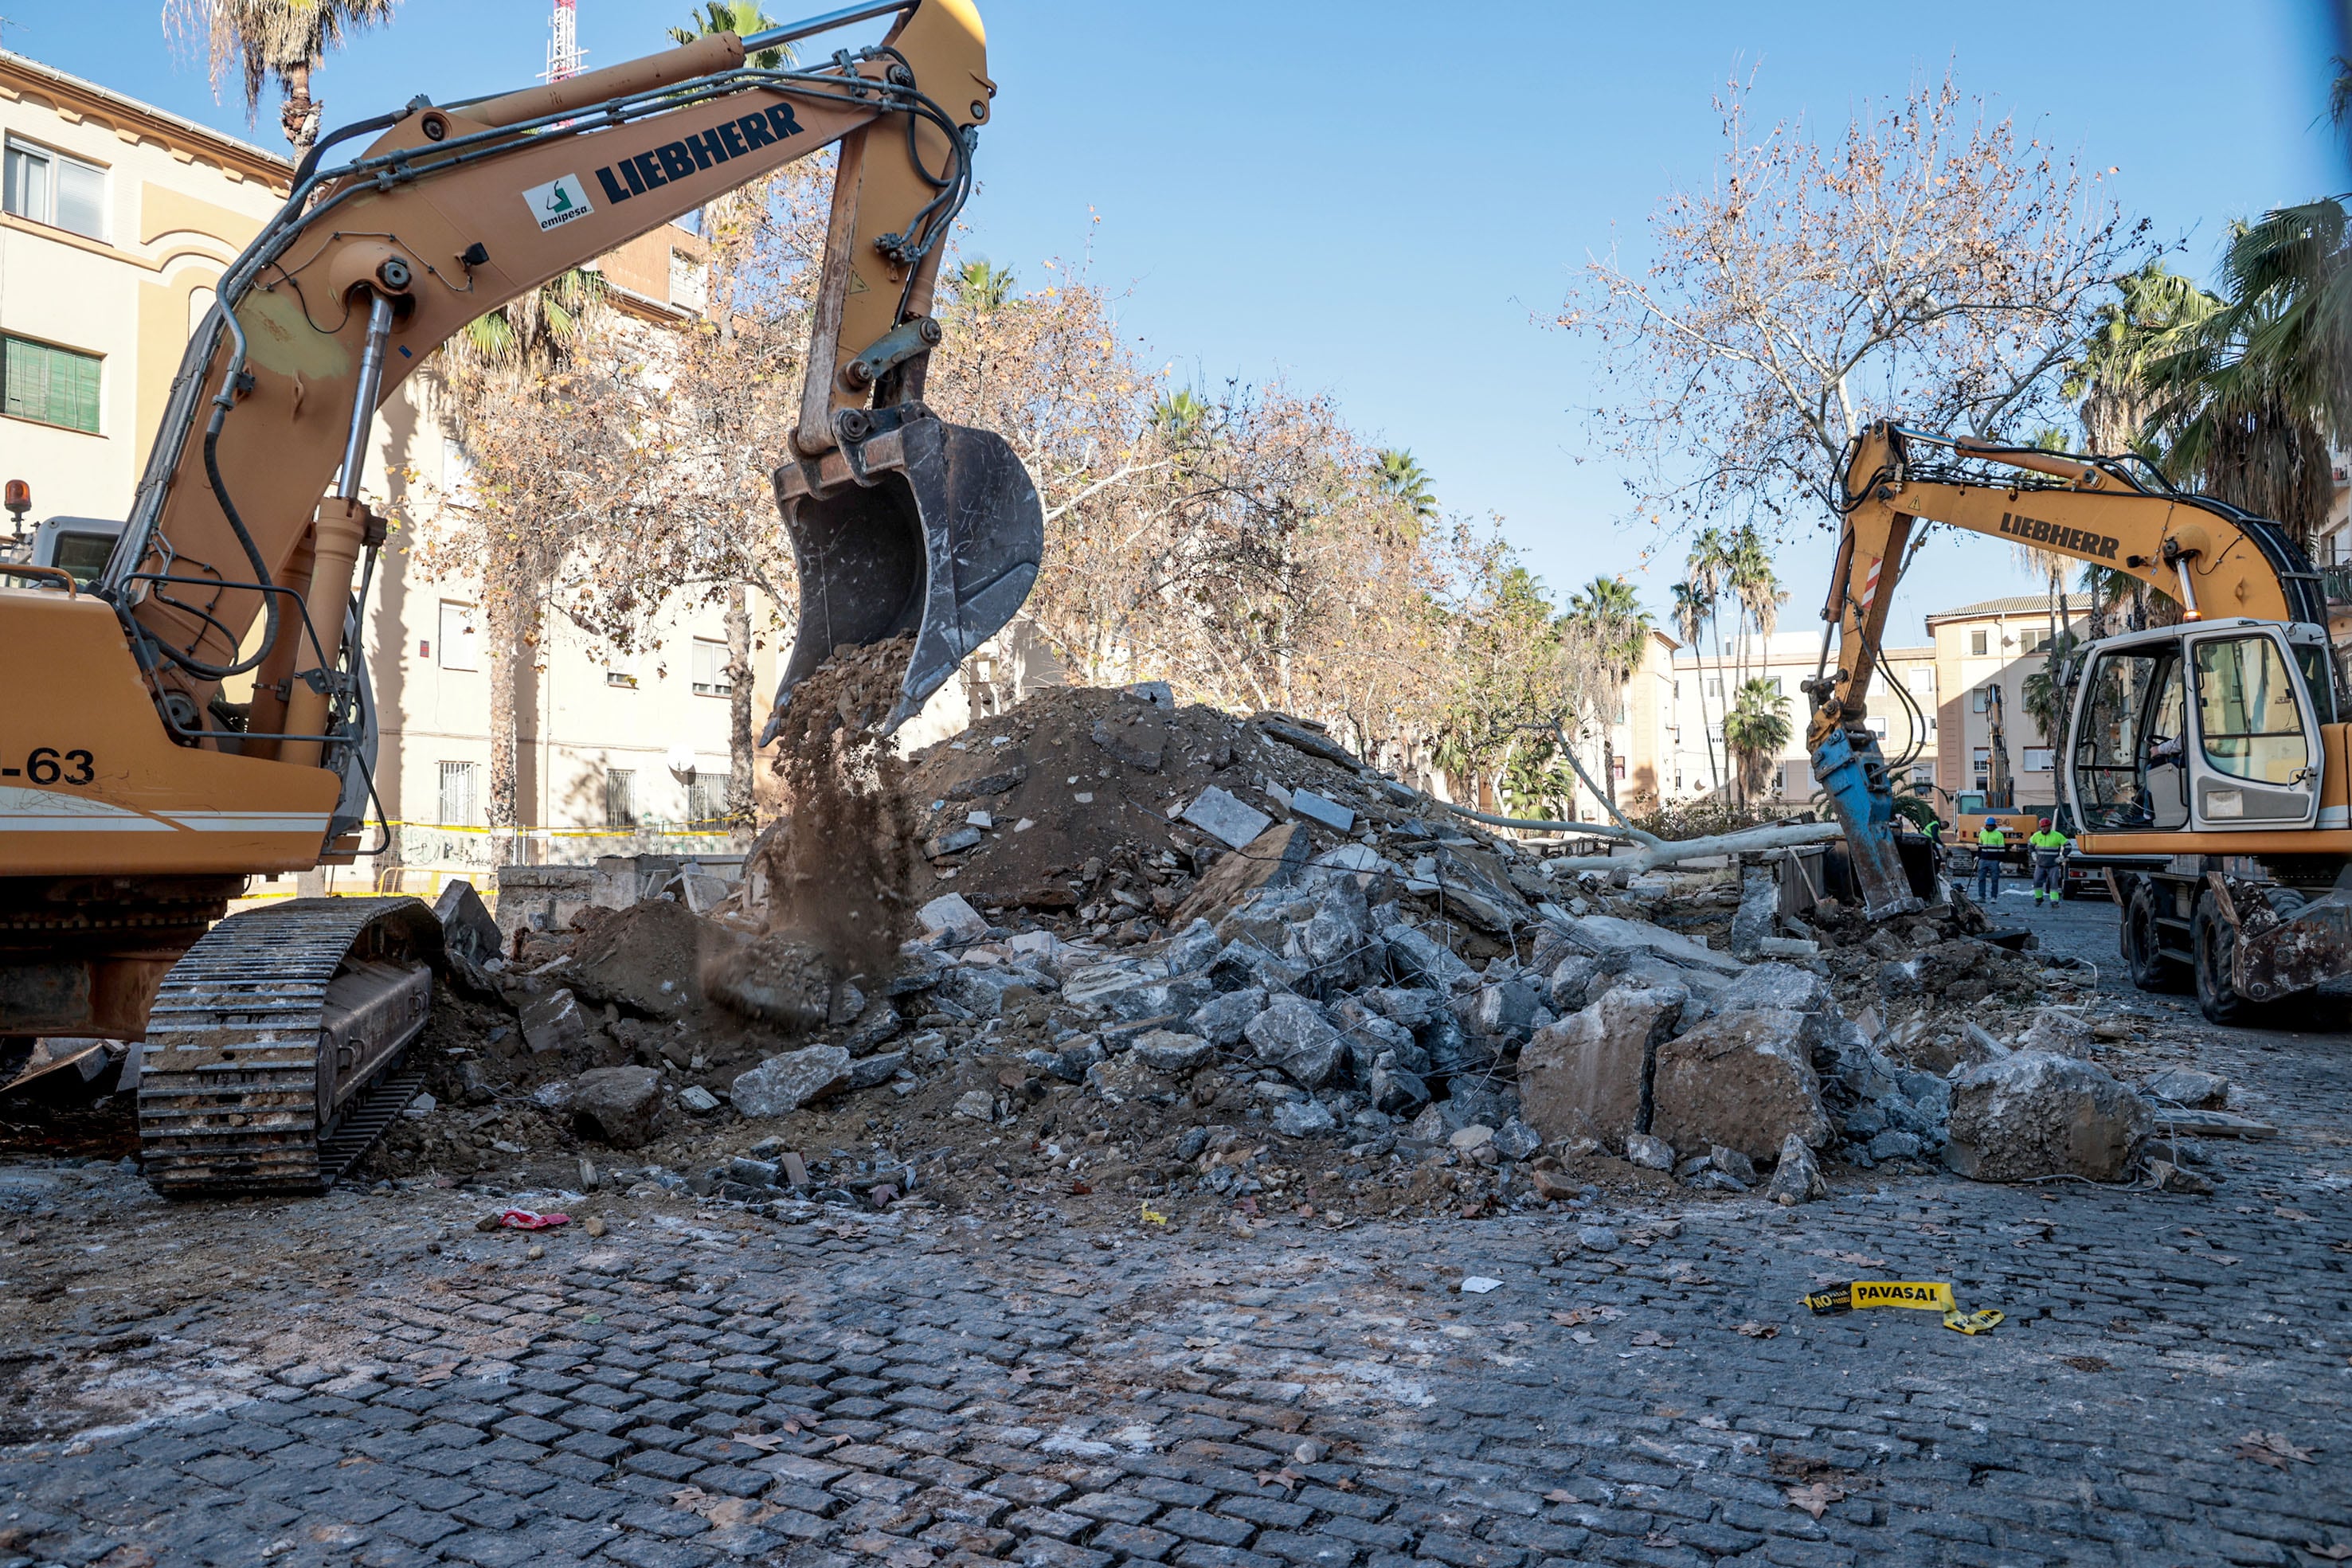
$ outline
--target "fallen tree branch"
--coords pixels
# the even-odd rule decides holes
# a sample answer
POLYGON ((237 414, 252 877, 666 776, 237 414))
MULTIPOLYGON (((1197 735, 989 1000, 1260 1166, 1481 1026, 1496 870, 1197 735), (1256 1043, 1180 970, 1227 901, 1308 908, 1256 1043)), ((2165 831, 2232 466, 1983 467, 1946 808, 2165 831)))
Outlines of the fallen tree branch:
MULTIPOLYGON (((1625 870, 1636 873, 1698 858, 1760 852, 1828 841, 1843 837, 1843 828, 1833 822, 1774 824, 1686 841, 1666 841, 1652 838, 1632 858, 1605 855, 1555 858, 1543 862, 1547 872, 1555 875, 1586 870, 1625 870)), ((1624 836, 1609 830, 1610 836, 1624 836)))

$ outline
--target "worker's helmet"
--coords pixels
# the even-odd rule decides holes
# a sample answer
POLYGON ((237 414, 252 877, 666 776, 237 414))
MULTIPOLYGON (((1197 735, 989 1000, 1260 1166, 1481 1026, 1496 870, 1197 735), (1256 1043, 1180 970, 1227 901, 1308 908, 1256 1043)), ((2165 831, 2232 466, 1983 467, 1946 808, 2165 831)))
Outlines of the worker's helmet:
POLYGON ((2047 831, 2053 827, 2052 819, 2046 817, 2039 820, 2039 827, 2041 831, 2047 831))
POLYGON ((1985 820, 1984 825, 1988 828, 1994 828, 1998 826, 1998 819, 1992 816, 1988 816, 1985 820))

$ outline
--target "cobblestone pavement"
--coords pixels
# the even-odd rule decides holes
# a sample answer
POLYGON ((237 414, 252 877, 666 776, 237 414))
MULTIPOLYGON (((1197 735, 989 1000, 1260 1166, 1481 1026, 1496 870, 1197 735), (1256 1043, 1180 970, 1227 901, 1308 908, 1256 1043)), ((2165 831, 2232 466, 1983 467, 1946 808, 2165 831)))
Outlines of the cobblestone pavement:
MULTIPOLYGON (((0 1451, 0 1563, 698 1565, 707 1563, 1339 1564, 2308 1563, 2352 1556, 2351 1043, 2212 1030, 2206 1059, 2255 1090, 2282 1138, 2214 1149, 2220 1190, 2202 1199, 2072 1185, 2000 1188, 1912 1176, 1791 1212, 1739 1198, 1665 1210, 1398 1226, 1040 1231, 940 1216, 788 1226, 646 1206, 604 1238, 477 1233, 481 1200, 453 1193, 342 1194, 303 1206, 159 1207, 125 1173, 0 1170, 0 1195, 53 1189, 90 1248, 137 1249, 195 1226, 255 1269, 172 1302, 90 1286, 38 1343, 10 1331, 0 1371, 53 1435, 0 1451), (1811 1319, 1795 1298, 1821 1281, 1855 1277, 1953 1280, 1962 1302, 2010 1314, 1994 1334, 1968 1338, 1914 1311, 1811 1319), (307 1239, 291 1262, 265 1256, 289 1226, 307 1239), (1613 1250, 1579 1242, 1597 1218, 1619 1233, 1613 1250)), ((2111 954, 2112 910, 2041 914, 2053 943, 2111 954)))

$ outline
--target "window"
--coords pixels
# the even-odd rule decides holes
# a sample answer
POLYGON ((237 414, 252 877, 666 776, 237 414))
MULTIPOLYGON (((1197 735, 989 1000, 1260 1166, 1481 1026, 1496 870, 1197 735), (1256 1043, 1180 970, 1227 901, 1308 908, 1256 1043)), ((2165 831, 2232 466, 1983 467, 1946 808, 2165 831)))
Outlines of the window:
POLYGON ((1776 695, 1785 695, 1783 690, 1782 680, 1780 676, 1767 677, 1767 683, 1771 692, 1776 695))
POLYGON ((11 136, 5 142, 5 169, 0 171, 0 204, 8 214, 101 241, 105 239, 105 172, 102 168, 11 136))
POLYGON ((1723 695, 1723 685, 1720 677, 1709 678, 1706 684, 1706 695, 1719 700, 1723 695))
POLYGON ((1613 777, 1620 781, 1623 781, 1627 776, 1627 759, 1622 756, 1612 756, 1613 777))
POLYGON ((193 340, 217 297, 215 289, 209 286, 200 285, 191 290, 188 302, 188 336, 193 340))
POLYGON ((635 689, 638 684, 638 655, 635 650, 615 648, 611 653, 606 663, 605 680, 609 686, 635 689))
POLYGON ((446 827, 478 826, 478 764, 468 761, 445 762, 439 766, 438 824, 446 827))
POLYGON ((469 672, 479 669, 478 640, 475 621, 475 607, 467 604, 445 601, 440 603, 437 644, 439 667, 446 670, 469 672))
POLYGON ((2294 683, 2276 643, 2265 635, 2204 641, 2194 648, 2195 687, 2200 740, 2207 761, 2218 771, 2240 779, 2288 788, 2303 781, 2310 758, 2294 683))
POLYGON ((634 770, 608 768, 604 787, 606 826, 613 828, 635 828, 638 821, 634 789, 634 770))
POLYGON ((688 817, 693 828, 705 831, 722 830, 728 815, 728 775, 725 769, 712 769, 698 765, 689 776, 688 783, 688 817))
POLYGON ((702 310, 707 303, 708 273, 705 265, 673 248, 669 257, 669 300, 672 305, 698 311, 702 310))
POLYGON ((0 410, 8 415, 94 434, 100 434, 100 358, 13 336, 0 337, 0 381, 5 381, 5 402, 0 402, 0 410))
POLYGON ((2042 651, 2049 645, 2051 639, 2046 628, 2026 630, 2021 632, 2019 643, 2021 654, 2030 654, 2042 651))
POLYGON ((1980 790, 1988 789, 1990 761, 1990 747, 1979 747, 1972 749, 1971 770, 1974 776, 1974 788, 1980 790))
POLYGON ((1989 653, 1989 634, 1987 630, 1979 628, 1969 632, 1969 653, 1973 655, 1982 656, 1989 653))
POLYGON ((731 694, 731 684, 727 675, 728 653, 725 643, 698 638, 693 641, 691 658, 692 690, 698 695, 724 696, 731 694))
POLYGON ((1970 694, 1970 711, 1978 715, 1988 712, 1992 701, 1991 694, 1993 689, 1990 685, 1982 685, 1973 689, 1970 694))
POLYGON ((1865 727, 1878 740, 1885 741, 1889 736, 1888 718, 1878 716, 1870 716, 1865 718, 1865 727))
POLYGON ((1936 688, 1935 671, 1930 667, 1916 667, 1906 671, 1905 678, 1907 689, 1916 697, 1932 704, 1936 688))
POLYGON ((2049 772, 2053 770, 2053 748, 2045 747, 2027 747, 2022 749, 2022 770, 2028 772, 2049 772))

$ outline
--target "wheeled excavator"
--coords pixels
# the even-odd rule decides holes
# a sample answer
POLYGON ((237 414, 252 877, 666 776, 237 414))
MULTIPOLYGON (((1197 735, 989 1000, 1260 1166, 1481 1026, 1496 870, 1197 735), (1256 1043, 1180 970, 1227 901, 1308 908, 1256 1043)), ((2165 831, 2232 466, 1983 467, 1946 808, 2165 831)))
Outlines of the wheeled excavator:
POLYGON ((324 136, 296 170, 286 203, 226 272, 182 361, 130 514, 96 570, 37 559, 0 563, 0 639, 16 657, 0 695, 0 1037, 93 1036, 143 1042, 137 1108, 145 1174, 164 1193, 317 1191, 348 1170, 414 1090, 403 1053, 424 1029, 444 935, 431 910, 413 898, 301 898, 220 918, 250 877, 352 862, 383 813, 371 781, 379 730, 359 630, 385 526, 362 497, 362 467, 377 407, 460 328, 535 287, 800 158, 839 150, 805 384, 774 490, 800 566, 800 615, 776 703, 837 648, 913 634, 894 728, 1022 605, 1037 571, 1044 522, 1035 487, 1009 444, 994 434, 943 423, 922 402, 928 355, 941 339, 933 290, 993 95, 981 20, 970 0, 872 0, 750 37, 718 34, 643 59, 498 96, 438 106, 425 99, 324 136), (885 17, 887 36, 805 68, 747 66, 761 51, 885 17), (223 682, 252 679, 250 705, 222 701, 223 682))
POLYGON ((1812 705, 1808 737, 1814 770, 1843 827, 1854 879, 1868 913, 1880 917, 1920 907, 1921 890, 1906 872, 1895 828, 1887 766, 1865 719, 1894 589, 1921 522, 1932 522, 2084 560, 2138 579, 2179 607, 2179 622, 2098 640, 2074 653, 2061 681, 2072 694, 2060 767, 2081 850, 2092 856, 2144 856, 2112 884, 2122 912, 2122 952, 2135 983, 2147 989, 2193 988, 2206 1018, 2224 1024, 2352 971, 2352 726, 2345 723, 2346 678, 2330 652, 2322 578, 2284 528, 2211 497, 2182 492, 2139 457, 2086 456, 1921 432, 1881 422, 1851 443, 1841 474, 1842 531, 1827 602, 1822 667, 1804 685, 1812 705))

